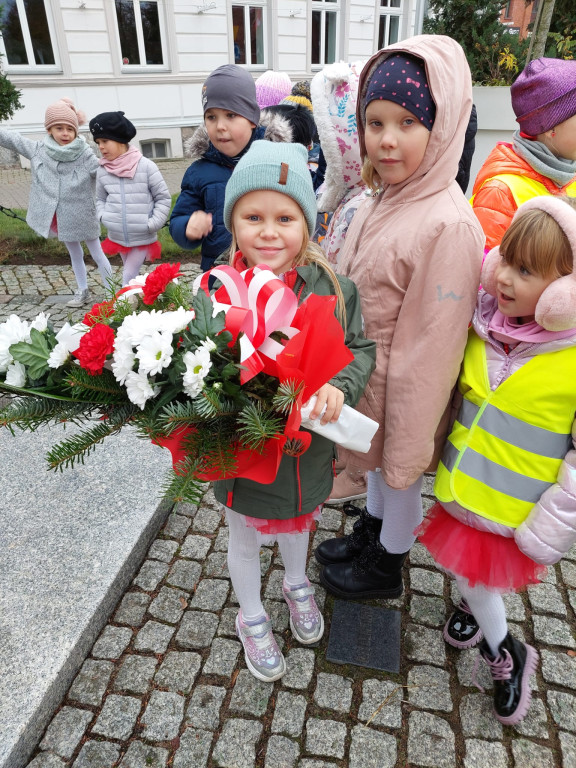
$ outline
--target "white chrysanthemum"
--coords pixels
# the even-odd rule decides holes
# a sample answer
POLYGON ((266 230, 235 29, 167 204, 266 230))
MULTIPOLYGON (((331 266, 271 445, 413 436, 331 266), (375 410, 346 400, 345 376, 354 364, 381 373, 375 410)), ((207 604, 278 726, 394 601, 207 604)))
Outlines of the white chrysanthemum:
POLYGON ((205 350, 209 353, 216 349, 216 345, 214 341, 210 338, 206 338, 202 343, 201 341, 200 348, 201 348, 205 350))
POLYGON ((124 320, 118 330, 118 334, 122 340, 129 340, 133 346, 138 346, 146 336, 152 335, 155 332, 161 330, 161 322, 160 318, 162 313, 153 310, 150 312, 146 311, 136 314, 128 315, 124 320))
POLYGON ((131 402, 143 409, 148 399, 155 397, 159 391, 159 387, 153 387, 150 382, 146 374, 132 371, 127 374, 125 384, 128 397, 131 402))
POLYGON ((12 363, 13 358, 9 351, 10 346, 22 341, 30 341, 30 327, 28 322, 21 320, 17 315, 13 314, 4 323, 0 324, 0 372, 7 372, 8 366, 12 363))
POLYGON ((23 387, 26 382, 26 376, 25 367, 22 363, 15 361, 8 366, 5 379, 5 383, 10 386, 19 387, 23 387))
POLYGON ((52 350, 48 358, 47 363, 50 368, 56 369, 62 367, 70 358, 70 351, 64 342, 60 342, 52 350))
POLYGON ((159 319, 160 326, 159 330, 166 331, 173 334, 183 331, 195 317, 195 312, 192 310, 187 310, 180 306, 177 310, 169 312, 164 312, 160 314, 159 319))
POLYGON ((140 362, 139 371, 144 372, 150 375, 154 375, 158 373, 169 365, 172 359, 173 350, 172 343, 172 334, 167 332, 156 332, 144 338, 138 347, 136 353, 136 357, 140 362))
POLYGON ((30 327, 35 329, 42 333, 47 330, 47 322, 50 315, 43 312, 40 312, 37 316, 31 323, 30 327))
POLYGON ((128 374, 132 372, 136 358, 135 354, 131 347, 118 349, 116 346, 115 348, 112 365, 112 371, 118 383, 125 384, 128 374))
POLYGON ((78 323, 71 326, 67 321, 56 335, 56 338, 59 343, 64 344, 69 352, 74 352, 79 348, 81 337, 91 329, 88 326, 83 323, 78 323))
POLYGON ((186 352, 182 359, 187 369, 183 375, 183 388, 185 393, 192 398, 196 397, 201 391, 204 385, 204 380, 208 373, 212 365, 209 352, 207 349, 200 347, 194 352, 186 352))

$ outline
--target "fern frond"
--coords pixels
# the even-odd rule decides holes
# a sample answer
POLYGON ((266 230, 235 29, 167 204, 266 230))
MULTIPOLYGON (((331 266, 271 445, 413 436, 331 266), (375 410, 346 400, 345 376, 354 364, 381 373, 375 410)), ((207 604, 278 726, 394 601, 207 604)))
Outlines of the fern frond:
POLYGON ((107 420, 101 422, 87 430, 71 437, 57 444, 51 448, 47 455, 47 460, 49 465, 49 469, 58 469, 62 471, 64 468, 71 467, 78 461, 83 464, 85 456, 93 452, 97 444, 102 442, 105 438, 119 431, 122 427, 112 424, 107 420))
POLYGON ((270 415, 270 412, 265 412, 259 403, 251 403, 244 408, 238 416, 238 421, 239 427, 238 432, 241 442, 247 447, 258 452, 262 452, 266 441, 274 437, 281 429, 283 425, 283 420, 279 417, 270 415))
POLYGON ((111 372, 104 368, 102 374, 94 376, 79 366, 74 366, 66 377, 65 385, 72 393, 75 400, 87 402, 112 404, 122 402, 126 402, 127 398, 126 392, 118 383, 111 372))
MULTIPOLYGON (((87 416, 91 416, 92 410, 86 408, 86 403, 80 403, 35 397, 24 397, 16 400, 0 410, 0 427, 6 427, 14 434, 13 427, 17 427, 23 431, 35 431, 44 424, 65 422, 78 423, 84 422, 87 416)), ((96 405, 93 410, 97 409, 96 405)))

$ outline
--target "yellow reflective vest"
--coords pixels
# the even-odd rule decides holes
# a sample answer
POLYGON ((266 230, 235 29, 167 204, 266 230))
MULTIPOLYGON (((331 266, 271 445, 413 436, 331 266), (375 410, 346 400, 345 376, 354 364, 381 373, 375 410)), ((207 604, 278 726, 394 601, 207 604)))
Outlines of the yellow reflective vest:
POLYGON ((562 461, 571 446, 571 432, 576 410, 576 347, 535 355, 494 390, 490 390, 485 343, 471 328, 458 385, 464 399, 438 467, 434 491, 440 502, 456 502, 464 508, 490 520, 515 528, 522 522, 547 488, 556 481, 562 461))
MULTIPOLYGON (((548 190, 540 181, 522 175, 501 173, 486 179, 483 185, 492 180, 499 180, 506 184, 511 192, 517 207, 533 197, 551 194, 548 190)), ((570 197, 576 197, 576 180, 566 187, 564 194, 570 197)), ((473 204, 475 194, 470 199, 470 203, 473 204)))

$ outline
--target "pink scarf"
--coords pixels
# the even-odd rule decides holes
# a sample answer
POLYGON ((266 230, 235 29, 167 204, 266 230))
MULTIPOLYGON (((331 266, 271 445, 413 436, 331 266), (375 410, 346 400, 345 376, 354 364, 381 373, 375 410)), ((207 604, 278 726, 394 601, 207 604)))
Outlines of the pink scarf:
POLYGON ((99 163, 110 173, 118 177, 133 178, 136 172, 137 167, 142 155, 140 151, 135 146, 129 146, 129 149, 124 153, 120 155, 112 161, 108 161, 104 158, 100 158, 99 163))
POLYGON ((522 342, 533 343, 540 343, 567 338, 576 335, 576 328, 560 331, 548 331, 538 324, 535 320, 529 323, 521 324, 505 316, 497 309, 489 323, 488 329, 491 335, 496 339, 504 343, 518 343, 522 342))

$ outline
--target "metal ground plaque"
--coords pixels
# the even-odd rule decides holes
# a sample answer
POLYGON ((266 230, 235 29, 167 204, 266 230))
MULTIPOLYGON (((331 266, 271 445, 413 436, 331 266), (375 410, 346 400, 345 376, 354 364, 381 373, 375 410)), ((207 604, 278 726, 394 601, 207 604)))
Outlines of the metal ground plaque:
POLYGON ((397 673, 400 667, 400 611, 352 602, 335 600, 326 658, 330 661, 340 664, 349 664, 397 673))

